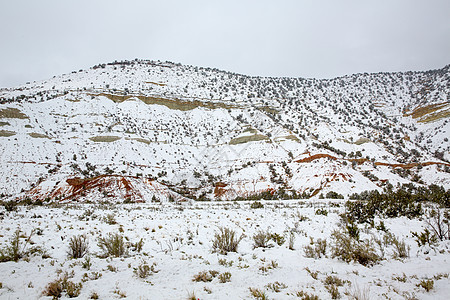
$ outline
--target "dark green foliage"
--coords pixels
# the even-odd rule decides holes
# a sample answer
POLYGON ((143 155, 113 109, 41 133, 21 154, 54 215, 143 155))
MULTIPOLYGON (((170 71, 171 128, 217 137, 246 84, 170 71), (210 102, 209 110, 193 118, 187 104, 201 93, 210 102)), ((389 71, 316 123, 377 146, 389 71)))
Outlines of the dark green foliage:
POLYGON ((322 215, 326 216, 328 215, 328 211, 326 209, 320 208, 316 210, 315 214, 318 215, 322 215))
POLYGON ((285 240, 285 237, 284 236, 277 233, 272 233, 271 235, 271 239, 278 245, 280 246, 284 244, 285 240))
POLYGON ((360 235, 360 231, 357 225, 357 224, 354 223, 353 220, 349 220, 346 224, 346 229, 350 237, 351 237, 356 240, 359 240, 360 235))
POLYGON ((11 201, 3 202, 3 206, 4 206, 6 211, 10 212, 15 211, 17 211, 17 207, 18 203, 16 201, 10 200, 11 201))
POLYGON ((336 192, 332 191, 328 192, 325 196, 325 198, 330 199, 344 199, 344 196, 336 192))
POLYGON ((281 199, 285 200, 290 199, 305 199, 310 197, 310 195, 309 194, 305 192, 301 194, 297 194, 295 190, 291 190, 287 191, 286 189, 282 188, 281 188, 277 190, 271 190, 263 191, 257 194, 251 195, 244 198, 245 197, 237 197, 233 200, 236 201, 241 201, 245 200, 249 201, 256 200, 254 201, 261 200, 276 200, 281 199))
POLYGON ((264 206, 261 202, 257 201, 254 201, 250 206, 250 208, 254 209, 263 208, 264 206))
POLYGON ((422 202, 429 201, 437 203, 443 206, 449 206, 450 191, 445 191, 443 188, 433 185, 428 188, 417 188, 410 184, 406 184, 396 191, 388 190, 383 193, 376 191, 365 191, 360 194, 354 194, 349 197, 357 201, 347 201, 346 205, 347 213, 346 211, 347 218, 360 223, 369 223, 373 220, 375 216, 394 217, 405 216, 409 218, 417 217, 423 215, 422 206, 422 202))

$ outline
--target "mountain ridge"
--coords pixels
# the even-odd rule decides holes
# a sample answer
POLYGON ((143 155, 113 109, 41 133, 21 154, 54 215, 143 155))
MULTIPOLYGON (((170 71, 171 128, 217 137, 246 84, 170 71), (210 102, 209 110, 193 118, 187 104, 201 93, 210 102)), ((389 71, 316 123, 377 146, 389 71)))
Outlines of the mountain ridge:
POLYGON ((3 193, 13 196, 26 197, 31 189, 46 182, 62 182, 78 177, 89 178, 109 174, 151 178, 190 199, 231 199, 266 191, 284 189, 293 194, 314 194, 338 191, 345 195, 370 189, 380 189, 390 183, 438 184, 450 188, 449 161, 450 64, 439 70, 389 73, 364 73, 324 80, 297 78, 253 77, 214 69, 142 60, 104 64, 15 88, 0 89, 0 132, 3 193))

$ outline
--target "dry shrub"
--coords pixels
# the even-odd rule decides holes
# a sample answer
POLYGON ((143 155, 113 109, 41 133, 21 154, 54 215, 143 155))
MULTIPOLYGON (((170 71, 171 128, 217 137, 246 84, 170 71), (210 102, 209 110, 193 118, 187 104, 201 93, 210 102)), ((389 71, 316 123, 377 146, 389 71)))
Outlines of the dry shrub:
POLYGON ((240 242, 243 238, 244 236, 237 237, 237 235, 235 231, 231 229, 224 227, 220 227, 218 232, 216 232, 213 241, 213 252, 218 252, 222 254, 225 254, 229 252, 237 252, 237 249, 240 242))
POLYGON ((73 236, 69 241, 69 247, 68 254, 69 258, 75 259, 84 257, 88 252, 88 245, 89 245, 87 236, 85 235, 79 235, 77 236, 73 236))
POLYGON ((272 237, 272 234, 268 231, 258 230, 256 234, 253 235, 254 246, 252 247, 257 248, 259 247, 266 248, 270 245, 268 244, 272 237))
POLYGON ((103 255, 105 257, 111 256, 118 257, 122 256, 126 254, 126 249, 124 241, 122 236, 116 233, 115 234, 111 233, 110 233, 106 236, 108 237, 103 237, 99 238, 98 243, 99 248, 104 252, 103 255))
POLYGON ((348 263, 354 261, 359 263, 365 266, 369 266, 374 264, 378 262, 382 258, 375 253, 374 245, 368 240, 362 241, 358 241, 350 237, 349 235, 335 229, 331 236, 333 244, 331 248, 332 254, 332 258, 337 257, 343 260, 348 263))

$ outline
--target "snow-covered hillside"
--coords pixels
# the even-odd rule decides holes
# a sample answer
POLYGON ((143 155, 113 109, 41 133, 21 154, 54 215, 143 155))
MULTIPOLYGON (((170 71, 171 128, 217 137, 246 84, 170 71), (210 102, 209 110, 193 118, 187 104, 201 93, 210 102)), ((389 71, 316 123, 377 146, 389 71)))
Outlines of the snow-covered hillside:
MULTIPOLYGON (((140 196, 134 200, 167 199, 169 195, 180 198, 232 199, 266 191, 285 190, 287 195, 316 195, 333 191, 346 195, 365 190, 379 189, 388 184, 396 185, 400 183, 435 184, 450 188, 449 165, 450 65, 438 70, 422 72, 359 74, 329 80, 252 77, 217 70, 156 61, 137 60, 98 65, 88 70, 81 70, 40 82, 33 82, 16 88, 0 90, 0 191, 8 196, 73 199, 71 182, 77 178, 101 180, 105 184, 96 186, 96 195, 112 194, 125 201, 128 196, 115 181, 131 181, 140 196)), ((89 199, 92 195, 90 189, 76 199, 89 199)))

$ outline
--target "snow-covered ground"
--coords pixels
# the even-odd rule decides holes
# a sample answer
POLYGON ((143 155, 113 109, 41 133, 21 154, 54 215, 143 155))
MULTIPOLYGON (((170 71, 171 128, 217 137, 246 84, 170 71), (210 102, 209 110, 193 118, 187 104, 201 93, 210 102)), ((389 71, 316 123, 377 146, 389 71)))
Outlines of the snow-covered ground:
MULTIPOLYGON (((331 256, 331 233, 339 227, 339 214, 344 211, 344 200, 311 200, 262 201, 264 208, 251 208, 249 202, 196 202, 179 204, 169 203, 117 204, 61 204, 43 207, 30 207, 20 206, 17 212, 1 212, 0 232, 1 250, 7 247, 14 233, 19 227, 22 233, 21 246, 27 250, 38 245, 44 249, 47 255, 37 254, 18 261, 0 263, 0 299, 51 299, 43 293, 49 283, 65 276, 73 283, 83 283, 79 299, 88 299, 95 293, 102 299, 126 297, 130 299, 186 299, 194 294, 197 299, 254 299, 249 288, 257 289, 271 299, 302 299, 301 294, 317 295, 320 299, 331 299, 329 279, 342 279, 342 286, 335 285, 340 296, 347 299, 359 295, 360 299, 447 299, 450 294, 450 242, 441 242, 435 249, 419 248, 410 232, 422 232, 425 225, 424 220, 403 218, 385 219, 385 225, 389 232, 410 247, 409 258, 393 259, 393 247, 386 246, 384 257, 378 264, 367 267, 354 262, 348 263, 331 256), (129 243, 143 242, 142 252, 130 250, 126 256, 115 258, 101 258, 97 240, 109 233, 119 233, 129 243), (221 227, 225 227, 244 235, 236 251, 225 255, 212 252, 212 240, 221 227), (89 239, 89 254, 82 259, 69 259, 67 254, 70 238, 84 233, 89 239), (269 248, 254 248, 253 235, 261 229, 286 238, 280 246, 271 240, 269 248), (310 245, 312 239, 327 239, 326 258, 306 258, 304 247, 310 245), (134 270, 144 264, 154 267, 147 278, 139 278, 134 270), (212 281, 194 282, 194 277, 205 270, 212 281), (428 292, 418 284, 429 279, 434 282, 433 288, 428 292), (86 269, 86 257, 90 257, 90 268, 86 269), (32 233, 30 243, 26 244, 27 237, 32 233)), ((383 237, 385 232, 372 228, 366 228, 360 225, 361 238, 383 237)), ((63 291, 63 298, 68 296, 63 291)))

